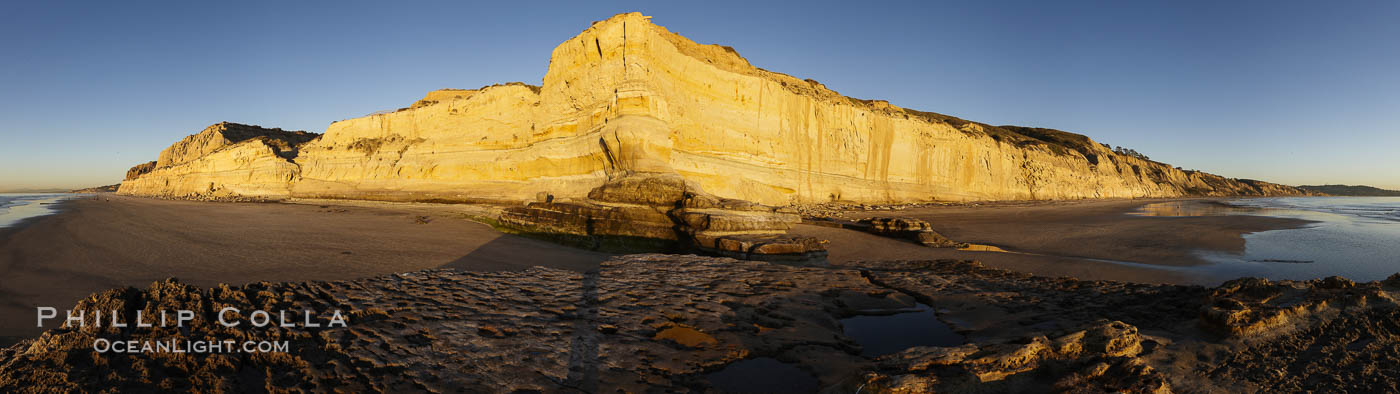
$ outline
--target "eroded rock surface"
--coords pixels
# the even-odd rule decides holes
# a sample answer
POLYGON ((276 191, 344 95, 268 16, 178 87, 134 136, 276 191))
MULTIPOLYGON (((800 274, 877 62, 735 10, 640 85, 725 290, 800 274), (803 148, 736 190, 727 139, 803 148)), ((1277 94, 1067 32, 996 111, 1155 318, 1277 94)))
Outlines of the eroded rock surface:
MULTIPOLYGON (((375 391, 533 390, 556 392, 621 388, 639 391, 669 388, 685 391, 705 389, 703 374, 745 357, 770 356, 792 360, 823 353, 831 359, 805 366, 834 385, 866 361, 850 354, 855 345, 842 337, 837 319, 845 312, 837 297, 851 293, 878 303, 893 292, 869 284, 855 270, 834 271, 694 256, 634 255, 605 263, 599 271, 585 274, 540 268, 519 272, 478 273, 449 270, 431 270, 352 281, 301 283, 259 283, 241 287, 196 288, 175 282, 159 282, 144 290, 129 288, 99 293, 77 305, 77 310, 116 310, 127 320, 139 309, 150 317, 162 310, 194 309, 198 317, 184 334, 178 328, 126 329, 92 327, 55 330, 0 352, 0 391, 30 387, 61 390, 157 388, 182 391, 311 390, 375 391), (178 339, 288 340, 291 353, 247 354, 93 354, 93 339, 178 339), (314 310, 323 326, 331 310, 340 309, 350 318, 347 328, 227 328, 213 323, 218 310, 230 306, 243 310, 314 310)), ((895 308, 901 303, 891 297, 884 305, 895 308)))
POLYGON ((155 168, 157 161, 151 161, 145 163, 139 164, 130 168, 126 173, 124 180, 133 180, 149 172, 155 168))
POLYGON ((1035 391, 1167 393, 1171 391, 1165 376, 1135 356, 1143 350, 1136 327, 1120 322, 1101 321, 1086 328, 1054 337, 1036 336, 1020 343, 970 344, 960 347, 919 347, 879 358, 879 370, 867 375, 867 385, 873 392, 908 393, 939 392, 1031 392, 1035 391))
POLYGON ((1336 278, 1304 282, 1238 281, 1215 289, 1036 277, 959 261, 869 262, 838 268, 806 268, 721 258, 652 254, 619 256, 589 274, 540 268, 516 272, 421 271, 353 281, 255 284, 201 289, 166 280, 145 289, 118 289, 94 295, 77 306, 87 310, 115 310, 125 320, 139 310, 149 316, 161 310, 194 309, 198 316, 188 329, 92 327, 54 330, 0 351, 0 390, 93 390, 98 388, 221 391, 263 390, 568 392, 643 391, 704 392, 712 389, 705 376, 744 358, 772 358, 814 375, 826 392, 1133 392, 1390 391, 1395 387, 1400 346, 1400 317, 1390 297, 1400 279, 1358 284, 1336 278), (909 308, 915 301, 933 305, 941 319, 965 335, 969 342, 951 347, 915 347, 878 357, 862 357, 860 344, 844 335, 840 319, 869 310, 909 308), (290 340, 290 353, 171 354, 94 354, 95 338, 118 340, 187 339, 290 340), (226 328, 212 323, 218 310, 230 306, 244 310, 313 310, 323 325, 330 310, 341 309, 350 320, 347 328, 226 328), (1306 305, 1304 314, 1287 314, 1288 325, 1271 324, 1267 330, 1220 330, 1271 322, 1295 305, 1306 305), (1255 311, 1222 321, 1217 310, 1228 303, 1231 310, 1255 311))
POLYGON ((277 199, 289 197, 292 183, 299 177, 299 167, 292 161, 300 148, 320 135, 299 131, 289 131, 225 122, 220 122, 185 138, 162 151, 156 161, 138 165, 128 170, 127 177, 117 192, 123 194, 200 199, 277 199))
MULTIPOLYGON (((1400 382, 1400 313, 1393 299, 1400 288, 1400 274, 1382 282, 1358 283, 1337 277, 1306 281, 1273 281, 1244 277, 1213 289, 1196 286, 1155 285, 1040 277, 958 261, 892 261, 856 263, 872 282, 904 291, 940 309, 940 317, 980 346, 964 349, 988 354, 982 343, 1015 345, 994 348, 991 355, 1011 349, 1022 354, 1060 334, 1099 327, 1106 318, 1116 327, 1134 327, 1142 351, 1134 357, 1108 357, 1090 352, 1067 358, 1063 354, 1036 350, 1036 357, 1051 361, 1049 365, 1028 364, 1040 377, 1022 376, 1002 387, 1053 387, 1053 391, 1159 391, 1165 388, 1193 392, 1273 392, 1277 391, 1362 392, 1392 392, 1400 382)), ((871 380, 896 390, 902 387, 935 387, 942 391, 963 391, 958 384, 978 375, 975 366, 984 363, 950 356, 951 349, 933 349, 884 360, 886 367, 871 380), (907 368, 932 362, 941 366, 934 380, 900 377, 907 368)))

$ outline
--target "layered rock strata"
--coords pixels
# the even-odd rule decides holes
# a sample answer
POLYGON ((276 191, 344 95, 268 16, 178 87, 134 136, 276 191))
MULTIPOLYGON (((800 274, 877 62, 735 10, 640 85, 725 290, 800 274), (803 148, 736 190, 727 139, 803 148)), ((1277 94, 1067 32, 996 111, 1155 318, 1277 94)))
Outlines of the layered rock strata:
POLYGON ((634 174, 612 180, 593 190, 583 200, 559 200, 547 193, 537 196, 537 200, 522 207, 506 208, 499 221, 515 231, 558 239, 591 249, 620 251, 654 249, 697 252, 744 259, 825 265, 825 241, 804 237, 782 235, 801 220, 793 209, 767 206, 746 201, 715 198, 679 176, 671 174, 634 174))
POLYGON ((865 227, 867 232, 883 236, 908 239, 925 246, 936 247, 963 247, 968 244, 954 241, 949 239, 933 230, 927 221, 910 218, 877 218, 862 219, 856 223, 865 227))
POLYGON ((773 205, 843 201, 877 203, 940 200, 984 200, 1296 194, 1299 190, 1265 182, 1229 179, 1120 154, 1081 135, 1046 129, 981 124, 939 114, 903 109, 885 102, 847 98, 817 82, 755 68, 729 47, 698 44, 652 23, 649 17, 630 12, 597 23, 555 48, 541 86, 513 83, 468 90, 433 91, 406 109, 332 123, 322 137, 297 148, 298 155, 290 159, 277 148, 248 142, 226 147, 221 138, 192 137, 166 150, 150 172, 136 167, 122 193, 149 195, 221 193, 276 197, 311 197, 428 201, 528 201, 541 192, 563 198, 581 199, 610 180, 634 173, 674 174, 715 196, 773 205))
POLYGON ((190 198, 286 198, 292 185, 298 177, 299 168, 291 159, 295 158, 299 147, 316 138, 317 134, 298 131, 287 131, 233 123, 223 122, 211 126, 174 144, 161 152, 156 161, 135 166, 129 172, 117 192, 127 194, 190 198))
POLYGON ((875 217, 862 219, 854 221, 831 217, 811 217, 804 219, 804 223, 827 227, 840 228, 860 231, 882 236, 911 241, 926 246, 944 248, 959 248, 968 246, 969 244, 952 240, 933 230, 929 223, 920 219, 896 217, 875 217))
POLYGON ((154 169, 156 165, 156 161, 152 161, 140 164, 139 164, 130 168, 126 173, 124 180, 133 180, 149 172, 154 169))

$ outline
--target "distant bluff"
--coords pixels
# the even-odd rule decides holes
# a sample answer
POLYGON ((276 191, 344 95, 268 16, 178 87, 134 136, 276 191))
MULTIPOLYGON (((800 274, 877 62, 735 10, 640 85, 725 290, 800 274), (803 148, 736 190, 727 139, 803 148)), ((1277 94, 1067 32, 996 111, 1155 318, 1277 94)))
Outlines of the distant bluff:
POLYGON ((156 161, 139 164, 129 169, 117 193, 126 194, 185 197, 204 196, 237 196, 267 198, 286 195, 286 191, 298 177, 298 167, 292 161, 296 156, 297 149, 320 135, 301 131, 288 131, 221 121, 177 142, 160 153, 156 161))
POLYGON ((554 49, 542 86, 513 83, 472 90, 435 91, 406 109, 332 123, 323 135, 214 126, 165 150, 157 161, 133 168, 120 193, 142 195, 269 198, 310 197, 411 201, 495 201, 516 203, 545 194, 564 199, 582 199, 611 180, 642 176, 680 177, 688 188, 721 197, 778 205, 838 200, 873 203, 943 200, 988 200, 1304 194, 1296 188, 1258 181, 1230 179, 1119 154, 1081 135, 1047 129, 987 125, 943 115, 905 109, 883 102, 845 97, 819 83, 756 68, 729 47, 698 44, 650 22, 650 17, 628 12, 594 24, 554 49))

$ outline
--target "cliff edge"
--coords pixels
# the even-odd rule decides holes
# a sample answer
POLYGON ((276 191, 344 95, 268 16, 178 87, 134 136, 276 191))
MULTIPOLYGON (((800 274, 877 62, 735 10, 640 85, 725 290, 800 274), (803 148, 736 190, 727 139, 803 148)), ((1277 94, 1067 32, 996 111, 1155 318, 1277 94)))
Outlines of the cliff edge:
POLYGON ((286 196, 291 184, 297 177, 298 169, 294 161, 299 147, 320 136, 302 131, 288 131, 221 121, 185 138, 162 151, 156 161, 140 164, 128 170, 126 179, 117 190, 119 194, 147 195, 167 197, 198 198, 246 197, 257 198, 280 198, 286 196))
POLYGON ((1122 154, 1081 135, 1048 129, 988 125, 944 115, 901 108, 884 101, 848 98, 816 82, 756 68, 730 47, 698 44, 653 23, 640 13, 626 13, 596 23, 555 48, 541 86, 513 83, 470 90, 437 90, 405 109, 332 123, 320 138, 231 137, 233 128, 210 134, 210 129, 172 145, 154 163, 133 169, 120 193, 144 195, 222 194, 272 198, 305 197, 418 201, 530 201, 543 194, 563 200, 585 200, 591 191, 622 178, 677 175, 692 187, 717 197, 777 205, 839 201, 889 203, 941 200, 994 200, 1306 194, 1299 189, 1260 181, 1231 179, 1122 154))

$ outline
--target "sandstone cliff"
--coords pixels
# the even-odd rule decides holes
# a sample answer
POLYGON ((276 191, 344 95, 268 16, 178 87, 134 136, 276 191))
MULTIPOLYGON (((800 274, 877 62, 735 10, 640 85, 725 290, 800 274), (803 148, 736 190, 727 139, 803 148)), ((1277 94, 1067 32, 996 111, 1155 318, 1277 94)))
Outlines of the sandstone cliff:
POLYGON ((406 109, 332 123, 323 136, 298 147, 293 158, 272 145, 193 136, 164 151, 149 174, 139 175, 122 193, 172 195, 217 192, 273 198, 302 197, 435 201, 499 201, 517 203, 547 192, 564 200, 581 199, 611 180, 640 175, 678 175, 710 195, 776 205, 841 200, 859 202, 904 202, 938 200, 978 200, 1300 194, 1296 188, 1256 181, 1228 179, 1116 153, 1082 135, 1046 129, 981 124, 939 114, 903 109, 885 102, 848 98, 816 82, 755 68, 729 47, 698 44, 651 23, 649 17, 630 12, 597 23, 555 48, 541 87, 515 83, 474 89, 435 91, 406 109))
POLYGON ((298 173, 297 165, 290 160, 296 156, 297 148, 319 135, 302 131, 287 131, 233 123, 223 122, 211 126, 176 143, 161 152, 156 161, 138 165, 129 170, 127 180, 121 184, 118 193, 178 197, 234 197, 279 198, 286 197, 298 173))
POLYGON ((155 168, 156 161, 150 161, 145 163, 139 164, 130 168, 125 175, 124 180, 133 180, 149 172, 155 168))

